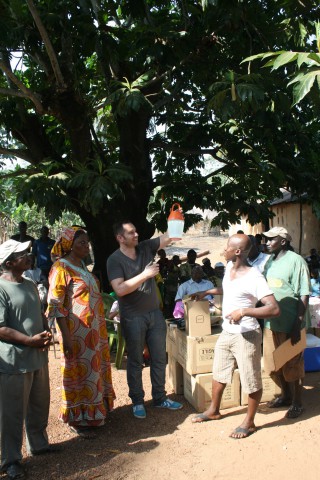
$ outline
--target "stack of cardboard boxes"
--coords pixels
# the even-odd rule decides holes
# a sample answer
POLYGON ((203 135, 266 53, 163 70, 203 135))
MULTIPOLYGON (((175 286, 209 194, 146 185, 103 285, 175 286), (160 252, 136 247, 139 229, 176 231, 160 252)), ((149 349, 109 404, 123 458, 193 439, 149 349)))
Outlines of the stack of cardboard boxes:
MULTIPOLYGON (((215 325, 211 328, 211 324, 208 301, 184 301, 185 313, 185 331, 178 329, 176 325, 167 323, 168 378, 175 393, 184 395, 191 405, 199 412, 205 411, 210 404, 212 393, 212 369, 214 349, 221 331, 221 325, 215 321, 215 325)), ((235 370, 231 386, 227 385, 222 398, 221 408, 224 409, 247 404, 247 395, 241 392, 239 372, 235 370)), ((280 393, 274 383, 270 378, 263 375, 263 383, 264 391, 262 401, 267 401, 272 399, 276 393, 280 393)))

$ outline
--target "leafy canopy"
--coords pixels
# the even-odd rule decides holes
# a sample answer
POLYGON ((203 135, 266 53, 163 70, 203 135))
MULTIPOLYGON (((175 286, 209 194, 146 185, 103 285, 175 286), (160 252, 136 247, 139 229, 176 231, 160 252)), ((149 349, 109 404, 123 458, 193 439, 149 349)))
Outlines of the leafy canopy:
MULTIPOLYGON (((295 62, 286 63, 286 70, 277 68, 277 76, 253 62, 241 63, 244 58, 253 57, 263 51, 277 52, 275 60, 284 61, 283 52, 295 52, 308 40, 312 57, 299 58, 300 66, 312 67, 308 61, 316 62, 316 41, 312 38, 319 13, 317 2, 306 0, 302 3, 292 0, 230 1, 214 0, 0 0, 0 150, 3 158, 23 158, 27 166, 17 166, 13 174, 18 203, 36 204, 45 210, 46 218, 53 220, 65 209, 78 213, 88 228, 96 248, 96 257, 102 271, 105 255, 115 248, 110 226, 113 221, 122 217, 130 218, 137 226, 142 238, 152 234, 155 226, 164 231, 169 208, 174 200, 179 200, 186 212, 194 206, 218 210, 215 222, 225 228, 244 212, 252 224, 269 217, 268 201, 278 194, 279 185, 288 187, 298 194, 307 191, 311 198, 318 198, 315 175, 319 168, 318 104, 305 97, 293 108, 285 82, 295 62), (206 170, 208 158, 215 161, 213 169, 206 170)), ((198 220, 197 216, 188 216, 187 225, 198 220)))

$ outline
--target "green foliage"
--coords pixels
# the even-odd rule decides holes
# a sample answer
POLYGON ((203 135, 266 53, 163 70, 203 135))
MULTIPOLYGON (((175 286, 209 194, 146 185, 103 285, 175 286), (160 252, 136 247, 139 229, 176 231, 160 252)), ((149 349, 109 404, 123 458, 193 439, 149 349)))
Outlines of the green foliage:
POLYGON ((0 209, 1 213, 5 215, 12 220, 8 227, 7 233, 8 237, 17 232, 19 221, 25 221, 28 225, 28 233, 37 238, 40 236, 40 231, 42 226, 45 225, 49 226, 51 237, 56 238, 58 232, 63 226, 67 226, 75 224, 81 224, 81 220, 79 216, 69 211, 59 211, 59 214, 55 220, 48 218, 48 217, 44 208, 40 208, 34 203, 29 206, 27 203, 20 203, 15 194, 15 179, 7 179, 1 181, 0 209))
MULTIPOLYGON (((317 83, 319 90, 320 88, 320 22, 315 22, 315 36, 318 52, 301 52, 289 51, 269 52, 251 56, 245 59, 244 62, 250 62, 257 59, 264 60, 268 58, 268 62, 263 67, 272 67, 272 72, 282 67, 286 66, 290 63, 295 62, 298 68, 293 73, 289 71, 289 78, 292 77, 290 81, 287 84, 288 86, 293 85, 293 105, 300 103, 305 96, 309 94, 315 82, 317 83)), ((301 27, 303 31, 302 38, 306 40, 306 29, 301 27)))
MULTIPOLYGON (((143 238, 152 234, 154 227, 164 230, 171 203, 178 199, 186 212, 194 207, 215 209, 218 213, 215 221, 225 228, 245 212, 252 224, 268 217, 268 201, 278 194, 279 186, 286 186, 296 192, 306 191, 312 200, 318 198, 315 172, 319 171, 319 102, 315 94, 319 80, 319 35, 312 40, 320 11, 316 1, 270 0, 255 2, 212 0, 139 0, 135 1, 97 0, 37 0, 34 4, 44 27, 38 29, 25 0, 0 0, 0 131, 0 158, 21 158, 28 164, 12 172, 4 171, 1 176, 12 178, 17 203, 42 207, 51 224, 65 210, 77 213, 88 227, 96 245, 106 254, 115 248, 110 225, 123 215, 135 222, 143 238), (295 96, 292 109, 290 95, 284 86, 291 81, 295 96), (207 171, 207 157, 220 162, 207 171), (259 69, 257 58, 273 68, 259 69), (298 52, 307 40, 310 52, 298 52)), ((198 216, 186 216, 186 226, 198 220, 198 216)), ((105 259, 99 259, 101 270, 105 259)))

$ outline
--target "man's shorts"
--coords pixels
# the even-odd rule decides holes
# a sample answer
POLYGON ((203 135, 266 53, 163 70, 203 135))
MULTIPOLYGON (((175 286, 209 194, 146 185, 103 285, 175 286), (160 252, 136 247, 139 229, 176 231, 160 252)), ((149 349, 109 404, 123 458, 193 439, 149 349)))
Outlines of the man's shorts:
MULTIPOLYGON (((274 372, 275 368, 273 357, 274 350, 288 339, 288 334, 284 332, 274 332, 267 328, 264 329, 263 347, 263 351, 264 371, 269 375, 274 372)), ((275 372, 275 376, 276 375, 282 374, 286 382, 294 382, 303 378, 305 374, 304 369, 304 365, 303 352, 294 357, 289 361, 277 372, 275 372)))
POLYGON ((213 370, 213 379, 221 383, 231 384, 233 372, 237 365, 239 370, 241 385, 244 392, 249 394, 254 393, 262 388, 261 367, 261 343, 262 337, 261 328, 255 330, 243 333, 229 333, 225 331, 221 333, 216 345, 214 353, 213 370))

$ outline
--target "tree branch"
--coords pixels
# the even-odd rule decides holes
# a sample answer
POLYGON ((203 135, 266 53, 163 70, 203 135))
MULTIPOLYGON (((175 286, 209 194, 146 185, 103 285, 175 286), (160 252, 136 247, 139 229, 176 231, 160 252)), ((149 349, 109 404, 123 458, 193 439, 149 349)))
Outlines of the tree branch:
POLYGON ((28 96, 27 94, 22 92, 19 90, 12 89, 0 88, 0 94, 7 96, 15 96, 23 98, 29 98, 29 94, 28 96))
POLYGON ((153 27, 155 26, 150 10, 148 3, 144 0, 143 3, 144 3, 144 7, 146 16, 146 19, 149 25, 153 27))
POLYGON ((155 142, 151 142, 151 149, 156 148, 161 148, 167 151, 174 153, 189 155, 202 155, 207 154, 214 155, 219 151, 221 147, 212 148, 204 149, 194 149, 178 147, 172 145, 164 142, 154 141, 155 142))
POLYGON ((16 149, 9 149, 1 148, 0 146, 0 155, 4 155, 10 157, 17 157, 23 160, 30 162, 32 158, 29 151, 28 150, 16 149))
POLYGON ((105 161, 105 153, 100 143, 96 133, 94 127, 92 123, 90 123, 90 128, 91 134, 93 138, 95 143, 94 144, 99 155, 102 161, 105 161))
POLYGON ((99 18, 100 4, 99 6, 96 0, 91 0, 91 4, 94 12, 95 18, 98 24, 99 27, 100 25, 99 18))
MULTIPOLYGON (((203 176, 203 179, 206 180, 222 172, 225 167, 225 165, 224 165, 218 169, 215 170, 205 176, 203 176)), ((225 162, 220 162, 223 163, 227 163, 225 162)), ((217 159, 219 162, 221 161, 217 159)))
POLYGON ((39 173, 40 172, 36 169, 20 169, 18 170, 17 170, 1 174, 0 175, 0 179, 13 178, 23 175, 30 175, 39 173))
POLYGON ((41 37, 43 41, 51 64, 57 83, 60 88, 65 89, 67 86, 64 80, 57 58, 56 54, 47 32, 43 24, 39 14, 32 0, 26 0, 28 7, 38 29, 41 37))
POLYGON ((31 100, 35 106, 36 109, 39 114, 43 114, 44 113, 44 109, 40 100, 39 96, 24 85, 24 83, 19 80, 14 74, 10 68, 1 60, 0 61, 0 67, 1 69, 5 74, 18 88, 20 90, 25 94, 25 96, 31 100))

